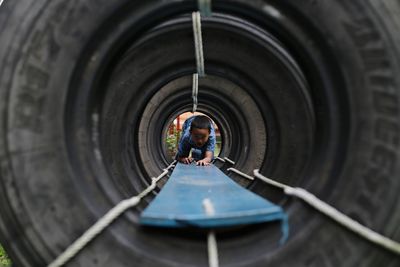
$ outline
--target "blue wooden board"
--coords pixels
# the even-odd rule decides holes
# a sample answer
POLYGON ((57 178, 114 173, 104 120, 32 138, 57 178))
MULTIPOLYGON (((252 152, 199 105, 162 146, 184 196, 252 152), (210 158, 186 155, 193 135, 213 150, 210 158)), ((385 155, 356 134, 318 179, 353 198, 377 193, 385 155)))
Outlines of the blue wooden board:
POLYGON ((287 217, 282 208, 266 200, 237 184, 214 165, 206 166, 187 165, 178 163, 168 181, 164 187, 156 197, 144 211, 141 215, 140 223, 144 225, 162 227, 180 227, 191 226, 203 228, 213 228, 265 222, 278 220, 282 221, 283 239, 286 239, 288 231, 287 222, 287 217), (204 208, 203 203, 203 199, 209 199, 211 202, 215 211, 214 215, 207 215, 204 208))

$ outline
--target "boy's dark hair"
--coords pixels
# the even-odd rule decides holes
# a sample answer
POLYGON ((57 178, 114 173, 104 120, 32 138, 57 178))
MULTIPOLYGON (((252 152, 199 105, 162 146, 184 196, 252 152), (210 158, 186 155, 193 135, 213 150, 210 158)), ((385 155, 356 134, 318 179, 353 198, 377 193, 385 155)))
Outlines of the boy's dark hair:
POLYGON ((191 132, 193 128, 202 129, 208 129, 210 133, 211 131, 211 123, 210 119, 206 116, 202 115, 197 115, 193 120, 191 124, 190 132, 191 132))

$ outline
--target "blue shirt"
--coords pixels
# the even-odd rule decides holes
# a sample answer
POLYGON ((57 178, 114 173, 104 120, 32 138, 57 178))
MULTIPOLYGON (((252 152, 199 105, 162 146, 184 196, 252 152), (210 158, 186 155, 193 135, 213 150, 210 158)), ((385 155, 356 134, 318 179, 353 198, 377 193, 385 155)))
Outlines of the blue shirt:
POLYGON ((215 131, 213 124, 211 122, 211 128, 209 137, 206 143, 201 147, 197 147, 194 141, 192 140, 190 132, 191 124, 193 120, 196 116, 192 116, 185 121, 183 125, 182 131, 182 135, 179 142, 177 157, 188 157, 191 149, 193 148, 192 155, 195 160, 200 160, 204 158, 206 151, 211 151, 213 154, 214 152, 216 142, 215 131))

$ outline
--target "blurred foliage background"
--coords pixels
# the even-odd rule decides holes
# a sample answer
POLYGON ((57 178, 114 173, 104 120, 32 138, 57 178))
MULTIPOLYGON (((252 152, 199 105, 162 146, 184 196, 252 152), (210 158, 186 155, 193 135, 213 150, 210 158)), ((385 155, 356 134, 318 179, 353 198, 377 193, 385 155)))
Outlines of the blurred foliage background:
POLYGON ((7 267, 11 266, 11 261, 8 257, 3 247, 0 244, 0 267, 7 267))

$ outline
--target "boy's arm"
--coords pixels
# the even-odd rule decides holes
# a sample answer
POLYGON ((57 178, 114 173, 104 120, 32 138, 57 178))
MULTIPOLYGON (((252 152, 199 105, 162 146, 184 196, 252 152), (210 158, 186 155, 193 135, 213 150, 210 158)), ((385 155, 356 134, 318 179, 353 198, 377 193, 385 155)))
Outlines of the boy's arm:
POLYGON ((216 143, 215 132, 213 128, 214 127, 212 127, 208 142, 207 141, 207 146, 204 159, 201 159, 203 160, 197 162, 197 165, 208 165, 212 162, 215 148, 216 143))
POLYGON ((180 162, 186 164, 190 164, 192 161, 192 159, 188 157, 191 149, 189 142, 185 136, 182 136, 178 146, 178 150, 176 159, 180 162))
POLYGON ((213 151, 206 151, 204 160, 207 160, 209 164, 210 163, 211 163, 213 159, 213 153, 214 155, 213 151))
POLYGON ((207 141, 206 156, 207 158, 207 152, 211 152, 211 154, 210 156, 212 161, 216 143, 216 139, 214 127, 212 127, 208 142, 207 141))

